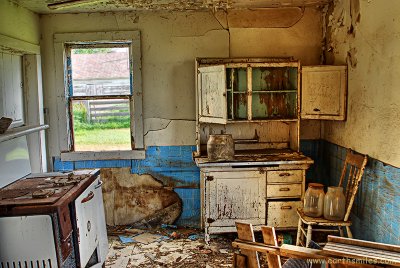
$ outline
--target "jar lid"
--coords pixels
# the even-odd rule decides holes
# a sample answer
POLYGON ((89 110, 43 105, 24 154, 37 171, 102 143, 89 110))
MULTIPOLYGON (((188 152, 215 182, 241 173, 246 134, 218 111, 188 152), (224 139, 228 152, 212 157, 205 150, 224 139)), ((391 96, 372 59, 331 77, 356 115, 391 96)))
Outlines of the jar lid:
POLYGON ((313 188, 322 188, 325 186, 323 184, 317 183, 310 183, 309 182, 308 187, 313 188))

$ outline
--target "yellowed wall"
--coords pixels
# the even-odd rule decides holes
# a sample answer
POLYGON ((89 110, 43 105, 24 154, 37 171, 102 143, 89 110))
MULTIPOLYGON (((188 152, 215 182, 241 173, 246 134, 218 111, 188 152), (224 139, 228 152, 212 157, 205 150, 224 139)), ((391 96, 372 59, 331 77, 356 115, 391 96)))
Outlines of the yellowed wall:
POLYGON ((38 15, 28 10, 6 0, 2 0, 0 3, 0 35, 3 35, 27 42, 33 44, 38 45, 40 40, 40 36, 39 17, 38 15))
MULTIPOLYGON (((330 56, 329 61, 339 64, 349 62, 348 77, 348 118, 346 122, 324 122, 323 136, 326 140, 345 147, 349 147, 389 164, 400 167, 400 83, 400 23, 399 19, 400 9, 400 0, 359 1, 360 7, 359 19, 357 23, 357 6, 352 6, 352 12, 350 8, 350 0, 337 1, 333 14, 330 18, 330 30, 332 38, 329 43, 329 49, 333 52, 330 56), (348 32, 353 22, 354 36, 348 32)), ((358 4, 357 0, 352 0, 354 4, 358 4)))
MULTIPOLYGON (((195 76, 194 61, 195 57, 265 57, 294 56, 306 64, 318 64, 321 51, 322 30, 320 26, 321 14, 318 10, 306 9, 299 22, 290 28, 256 29, 224 29, 224 22, 220 22, 209 12, 170 12, 148 13, 104 13, 44 15, 41 20, 41 29, 43 37, 41 49, 43 60, 43 70, 45 94, 45 106, 49 108, 49 122, 51 127, 48 134, 49 141, 50 155, 54 156, 59 154, 57 126, 56 99, 59 89, 55 89, 53 34, 67 32, 83 32, 125 30, 141 30, 142 52, 143 99, 145 145, 195 145, 195 76)), ((319 139, 319 124, 311 124, 311 128, 318 130, 309 132, 313 136, 316 132, 319 139)))

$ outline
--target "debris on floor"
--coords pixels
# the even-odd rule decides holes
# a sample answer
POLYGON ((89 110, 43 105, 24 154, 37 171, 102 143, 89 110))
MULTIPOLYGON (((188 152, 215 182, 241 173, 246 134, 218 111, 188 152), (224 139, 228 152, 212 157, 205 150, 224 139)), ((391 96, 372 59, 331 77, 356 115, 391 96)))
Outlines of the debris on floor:
POLYGON ((172 225, 149 229, 131 228, 126 226, 108 227, 109 245, 109 253, 106 261, 105 266, 110 268, 155 267, 202 267, 206 268, 227 267, 232 267, 233 250, 231 246, 232 241, 235 239, 235 235, 213 235, 209 246, 204 243, 204 233, 200 230, 196 229, 180 228, 172 225))

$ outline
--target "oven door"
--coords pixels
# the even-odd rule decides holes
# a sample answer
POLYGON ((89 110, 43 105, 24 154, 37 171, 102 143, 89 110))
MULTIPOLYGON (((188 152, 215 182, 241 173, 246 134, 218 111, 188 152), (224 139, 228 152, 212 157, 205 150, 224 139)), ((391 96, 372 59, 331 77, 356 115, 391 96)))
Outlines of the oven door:
POLYGON ((89 260, 91 261, 91 267, 100 266, 105 260, 107 254, 108 248, 104 210, 101 186, 102 184, 99 175, 94 182, 75 200, 76 223, 78 235, 78 241, 80 266, 85 268, 89 260), (97 255, 97 262, 93 263, 93 259, 91 259, 93 254, 97 255))

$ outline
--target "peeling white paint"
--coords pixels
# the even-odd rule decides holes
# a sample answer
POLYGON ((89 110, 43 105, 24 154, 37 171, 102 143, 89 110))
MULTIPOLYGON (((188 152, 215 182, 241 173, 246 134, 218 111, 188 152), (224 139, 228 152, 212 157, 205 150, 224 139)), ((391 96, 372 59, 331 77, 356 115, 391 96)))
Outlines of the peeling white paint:
POLYGON ((329 141, 345 147, 350 147, 355 150, 392 165, 400 167, 400 138, 400 129, 396 126, 400 125, 400 95, 398 91, 400 84, 399 68, 400 64, 400 48, 399 44, 400 28, 399 20, 400 2, 396 0, 378 1, 360 1, 359 8, 354 7, 353 13, 354 19, 350 19, 350 0, 344 1, 335 1, 335 6, 330 20, 337 22, 344 10, 346 15, 345 25, 338 27, 336 23, 332 24, 330 31, 331 36, 329 42, 333 53, 328 57, 329 63, 340 64, 348 62, 349 66, 348 73, 348 109, 346 122, 324 122, 323 138, 329 141), (353 33, 348 31, 353 26, 353 33))

